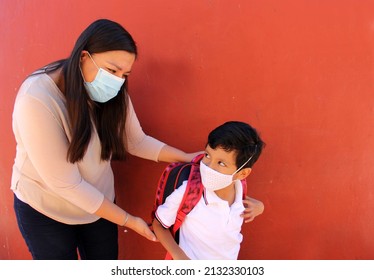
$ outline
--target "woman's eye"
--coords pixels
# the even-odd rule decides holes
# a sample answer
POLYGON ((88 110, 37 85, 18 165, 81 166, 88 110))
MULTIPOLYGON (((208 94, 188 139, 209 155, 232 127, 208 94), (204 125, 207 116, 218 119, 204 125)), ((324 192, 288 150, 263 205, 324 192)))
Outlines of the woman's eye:
POLYGON ((107 69, 109 72, 114 74, 115 72, 116 74, 116 71, 112 69, 108 68, 107 69))

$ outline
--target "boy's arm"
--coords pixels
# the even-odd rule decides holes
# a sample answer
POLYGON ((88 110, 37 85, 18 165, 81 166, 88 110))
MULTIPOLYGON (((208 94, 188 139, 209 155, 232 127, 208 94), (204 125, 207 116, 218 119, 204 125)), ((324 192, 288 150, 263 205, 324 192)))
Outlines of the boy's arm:
POLYGON ((153 225, 153 229, 156 236, 165 249, 168 251, 174 260, 188 260, 189 258, 179 246, 174 239, 169 229, 164 228, 159 221, 155 218, 152 225, 153 225))
POLYGON ((264 209, 264 204, 260 201, 255 199, 248 196, 245 197, 247 198, 243 200, 243 203, 245 207, 245 209, 242 215, 241 215, 244 219, 245 223, 247 223, 253 221, 255 217, 263 213, 264 209))

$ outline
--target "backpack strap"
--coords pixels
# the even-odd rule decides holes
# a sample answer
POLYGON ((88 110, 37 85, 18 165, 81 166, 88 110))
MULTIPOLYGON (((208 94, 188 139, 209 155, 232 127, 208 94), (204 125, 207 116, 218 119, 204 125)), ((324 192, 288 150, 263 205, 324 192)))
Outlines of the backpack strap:
POLYGON ((199 155, 192 160, 193 166, 192 164, 187 184, 186 189, 181 202, 179 208, 177 212, 176 220, 173 226, 172 231, 173 237, 178 230, 186 217, 198 202, 202 196, 203 191, 203 187, 201 181, 200 173, 199 164, 204 155, 199 155))
POLYGON ((198 202, 201 198, 203 193, 203 187, 201 183, 200 174, 198 165, 192 165, 191 170, 186 189, 178 210, 177 213, 176 220, 173 226, 173 231, 173 236, 178 229, 179 229, 185 218, 190 212, 198 202))
MULTIPOLYGON (((191 169, 186 188, 185 192, 182 199, 179 207, 174 225, 170 229, 173 236, 177 243, 179 243, 179 230, 185 218, 199 201, 201 199, 204 189, 201 182, 200 171, 199 163, 205 154, 201 154, 194 158, 192 161, 191 169)), ((165 259, 170 260, 172 259, 171 255, 167 252, 165 259)))
MULTIPOLYGON (((175 183, 171 184, 167 184, 167 183, 169 179, 174 180, 176 178, 171 176, 172 171, 178 169, 177 172, 178 173, 182 172, 179 170, 184 168, 184 167, 183 163, 179 162, 173 162, 175 163, 170 163, 164 170, 162 174, 159 179, 156 191, 155 200, 153 206, 153 208, 151 214, 151 220, 153 220, 158 206, 163 203, 165 199, 175 188, 175 183)), ((173 176, 178 176, 179 174, 175 175, 173 176)))

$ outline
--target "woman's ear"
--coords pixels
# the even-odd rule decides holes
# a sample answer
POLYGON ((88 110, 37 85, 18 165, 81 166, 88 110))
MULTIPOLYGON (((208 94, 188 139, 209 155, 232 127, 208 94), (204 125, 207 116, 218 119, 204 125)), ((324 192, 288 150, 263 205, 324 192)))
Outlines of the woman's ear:
POLYGON ((80 62, 83 62, 85 58, 86 59, 88 55, 88 53, 86 50, 82 50, 80 57, 80 62))
POLYGON ((251 168, 244 168, 237 174, 237 178, 236 179, 242 180, 248 177, 250 174, 252 170, 251 168))

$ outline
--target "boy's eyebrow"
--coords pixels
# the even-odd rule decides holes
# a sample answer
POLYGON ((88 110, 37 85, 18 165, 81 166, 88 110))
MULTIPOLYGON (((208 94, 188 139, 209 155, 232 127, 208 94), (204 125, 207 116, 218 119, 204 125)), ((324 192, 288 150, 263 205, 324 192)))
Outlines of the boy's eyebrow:
POLYGON ((232 165, 236 166, 236 162, 232 162, 226 159, 220 158, 216 158, 217 161, 225 163, 227 165, 232 165))
POLYGON ((222 162, 223 162, 230 165, 236 166, 236 163, 234 162, 229 161, 225 160, 227 161, 222 160, 222 162))
MULTIPOLYGON (((216 158, 216 160, 224 163, 228 165, 232 165, 236 167, 237 167, 236 165, 236 161, 234 160, 233 162, 229 161, 226 159, 220 158, 216 158)), ((206 153, 209 155, 210 155, 209 151, 207 150, 210 149, 215 150, 213 149, 209 146, 207 145, 204 151, 206 153)))

